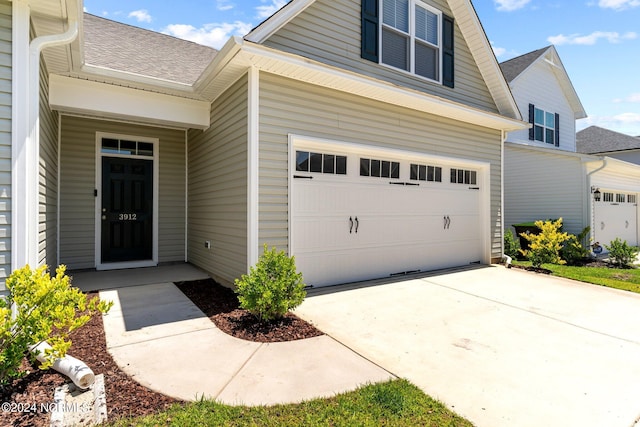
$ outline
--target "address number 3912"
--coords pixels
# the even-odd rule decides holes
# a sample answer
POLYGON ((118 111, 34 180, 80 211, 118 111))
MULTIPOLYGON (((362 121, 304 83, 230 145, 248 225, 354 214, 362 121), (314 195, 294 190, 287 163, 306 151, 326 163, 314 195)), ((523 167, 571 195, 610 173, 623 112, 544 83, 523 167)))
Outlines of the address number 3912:
POLYGON ((136 221, 137 219, 137 214, 133 213, 121 213, 120 215, 119 213, 118 219, 121 221, 136 221))

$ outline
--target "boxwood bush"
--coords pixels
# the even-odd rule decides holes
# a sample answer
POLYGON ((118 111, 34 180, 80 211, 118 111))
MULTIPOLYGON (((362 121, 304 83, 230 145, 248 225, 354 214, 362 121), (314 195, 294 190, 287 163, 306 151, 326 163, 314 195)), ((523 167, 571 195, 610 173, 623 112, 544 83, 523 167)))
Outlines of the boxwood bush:
POLYGON ((300 305, 306 296, 305 286, 302 274, 297 272, 294 257, 287 256, 284 251, 278 252, 274 246, 270 251, 265 243, 263 253, 256 265, 251 267, 249 275, 244 275, 235 281, 236 291, 241 308, 245 309, 253 314, 261 321, 271 321, 281 318, 290 310, 300 305))

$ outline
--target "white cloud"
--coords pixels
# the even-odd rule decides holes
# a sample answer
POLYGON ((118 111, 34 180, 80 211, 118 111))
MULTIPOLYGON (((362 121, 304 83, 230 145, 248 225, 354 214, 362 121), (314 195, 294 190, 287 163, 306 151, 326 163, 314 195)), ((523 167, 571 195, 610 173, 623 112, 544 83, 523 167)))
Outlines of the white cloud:
POLYGON ((502 11, 512 11, 520 9, 527 5, 531 0, 494 0, 494 4, 497 6, 497 10, 502 11))
POLYGON ((640 93, 634 93, 624 98, 622 98, 614 99, 613 102, 618 103, 640 103, 640 93))
POLYGON ((218 0, 216 1, 217 5, 217 9, 220 11, 227 11, 232 9, 236 6, 230 1, 232 0, 218 0))
POLYGON ((640 0, 599 0, 598 6, 602 8, 609 8, 618 11, 624 10, 626 9, 640 6, 640 0))
POLYGON ((636 39, 638 35, 634 32, 629 32, 622 34, 615 32, 609 32, 597 31, 587 35, 582 35, 578 34, 566 35, 562 34, 555 36, 550 36, 546 40, 555 45, 595 45, 600 39, 604 39, 611 43, 619 43, 625 40, 629 40, 636 39))
POLYGON ((506 54, 507 50, 507 49, 495 46, 493 42, 491 41, 490 43, 494 53, 497 58, 498 58, 506 54))
POLYGON ((220 49, 230 37, 235 35, 244 36, 253 28, 253 24, 237 21, 232 23, 212 24, 206 24, 200 28, 196 28, 190 25, 180 24, 172 24, 163 29, 162 32, 176 37, 212 47, 216 49, 220 49))
POLYGON ((629 112, 611 116, 589 116, 588 118, 580 120, 576 122, 576 129, 578 131, 590 126, 597 126, 632 136, 640 136, 640 113, 629 112))
POLYGON ((258 18, 262 19, 266 19, 272 15, 284 6, 290 1, 288 0, 271 0, 271 3, 256 7, 257 15, 258 13, 258 18))
POLYGON ((144 22, 149 23, 153 20, 152 19, 151 15, 149 14, 147 10, 142 9, 142 10, 133 11, 128 14, 129 19, 130 18, 134 18, 139 22, 144 22))

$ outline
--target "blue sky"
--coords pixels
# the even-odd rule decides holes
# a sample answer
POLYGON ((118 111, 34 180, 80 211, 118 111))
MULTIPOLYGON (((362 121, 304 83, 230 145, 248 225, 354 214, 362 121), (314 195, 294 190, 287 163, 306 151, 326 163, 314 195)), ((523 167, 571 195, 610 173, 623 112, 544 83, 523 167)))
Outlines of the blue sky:
MULTIPOLYGON (((474 5, 497 57, 501 62, 551 44, 555 45, 589 117, 577 123, 578 130, 593 125, 640 137, 640 0, 475 0, 474 5)), ((183 0, 179 2, 152 0, 85 0, 85 10, 89 13, 219 48, 233 35, 243 35, 284 5, 288 0, 183 0)))

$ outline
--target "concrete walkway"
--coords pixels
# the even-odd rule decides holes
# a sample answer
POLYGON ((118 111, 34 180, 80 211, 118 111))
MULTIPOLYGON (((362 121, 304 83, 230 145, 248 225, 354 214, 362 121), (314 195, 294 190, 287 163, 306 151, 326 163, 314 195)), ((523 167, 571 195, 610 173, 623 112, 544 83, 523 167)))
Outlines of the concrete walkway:
MULTIPOLYGON (((103 318, 108 350, 120 367, 137 381, 153 390, 182 400, 195 400, 204 396, 228 404, 265 405, 298 402, 319 397, 327 397, 354 389, 363 384, 383 381, 394 377, 383 369, 360 356, 329 336, 324 336, 284 343, 255 343, 234 338, 221 331, 185 296, 171 283, 157 283, 103 290, 100 294, 101 299, 114 301, 114 307, 103 318)), ((88 278, 80 279, 88 287, 88 278)))
POLYGON ((484 267, 442 272, 408 280, 314 291, 296 311, 297 315, 312 322, 329 335, 398 376, 406 378, 480 427, 537 427, 541 426, 584 427, 631 427, 640 415, 640 295, 502 267, 484 267))

